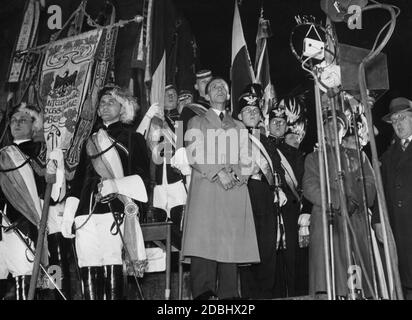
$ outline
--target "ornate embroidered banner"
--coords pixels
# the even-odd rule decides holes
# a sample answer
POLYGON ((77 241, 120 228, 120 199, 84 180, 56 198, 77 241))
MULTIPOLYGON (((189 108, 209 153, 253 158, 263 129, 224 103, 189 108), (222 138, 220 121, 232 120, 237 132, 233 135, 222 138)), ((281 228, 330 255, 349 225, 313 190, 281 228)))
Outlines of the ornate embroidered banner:
POLYGON ((95 63, 94 73, 91 82, 91 89, 89 90, 77 124, 76 129, 70 148, 67 152, 65 157, 66 161, 66 176, 69 180, 73 177, 79 158, 82 145, 89 136, 95 119, 97 106, 98 106, 98 92, 104 87, 110 66, 114 59, 115 44, 116 44, 118 28, 114 27, 115 28, 105 28, 102 33, 100 43, 95 55, 96 65, 95 63))
MULTIPOLYGON (((42 70, 41 81, 41 95, 44 105, 44 135, 47 146, 48 152, 56 148, 60 148, 65 152, 66 168, 66 178, 71 179, 78 163, 79 151, 84 139, 76 139, 76 135, 84 136, 84 131, 89 133, 94 121, 93 116, 89 117, 86 130, 83 123, 81 131, 78 129, 81 116, 84 108, 91 105, 84 103, 90 90, 95 84, 93 77, 95 57, 103 45, 102 34, 104 29, 94 30, 54 42, 47 50, 42 70), (74 141, 77 145, 76 154, 72 154, 68 162, 67 153, 74 141)), ((86 110, 92 113, 94 110, 86 110)), ((104 78, 99 81, 105 82, 104 78)))

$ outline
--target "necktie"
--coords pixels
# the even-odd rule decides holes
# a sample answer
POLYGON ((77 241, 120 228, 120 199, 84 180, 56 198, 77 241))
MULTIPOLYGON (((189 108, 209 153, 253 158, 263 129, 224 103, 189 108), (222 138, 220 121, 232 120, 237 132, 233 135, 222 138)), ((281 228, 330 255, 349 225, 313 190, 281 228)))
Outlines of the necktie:
POLYGON ((224 115, 224 114, 222 111, 219 115, 220 120, 223 121, 224 115))
POLYGON ((404 152, 408 146, 410 141, 408 140, 410 139, 405 139, 402 143, 402 148, 404 152))

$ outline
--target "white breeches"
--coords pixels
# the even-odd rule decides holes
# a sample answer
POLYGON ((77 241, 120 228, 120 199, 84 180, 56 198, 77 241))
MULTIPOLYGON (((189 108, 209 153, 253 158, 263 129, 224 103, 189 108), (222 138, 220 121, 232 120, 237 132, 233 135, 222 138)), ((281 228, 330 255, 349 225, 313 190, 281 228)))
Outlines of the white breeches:
POLYGON ((172 184, 164 184, 155 186, 153 193, 153 206, 159 208, 164 209, 167 213, 167 215, 170 219, 170 210, 174 207, 181 205, 185 205, 186 203, 187 196, 185 188, 183 183, 181 180, 172 184))
MULTIPOLYGON (((0 242, 0 279, 7 279, 9 273, 11 273, 13 277, 27 275, 31 275, 33 267, 33 262, 30 262, 27 258, 34 262, 34 257, 17 235, 12 231, 8 232, 2 232, 2 239, 0 242)), ((34 251, 34 245, 32 242, 31 246, 34 251)), ((27 242, 27 237, 23 236, 27 242)))
MULTIPOLYGON (((122 264, 122 242, 119 233, 113 235, 110 230, 114 221, 112 213, 106 213, 104 214, 93 214, 84 226, 76 231, 76 241, 75 241, 79 267, 84 267, 110 265, 117 265, 122 264)), ((88 217, 86 214, 75 218, 75 224, 76 228, 82 225, 88 217)), ((120 228, 123 233, 123 223, 120 228)))

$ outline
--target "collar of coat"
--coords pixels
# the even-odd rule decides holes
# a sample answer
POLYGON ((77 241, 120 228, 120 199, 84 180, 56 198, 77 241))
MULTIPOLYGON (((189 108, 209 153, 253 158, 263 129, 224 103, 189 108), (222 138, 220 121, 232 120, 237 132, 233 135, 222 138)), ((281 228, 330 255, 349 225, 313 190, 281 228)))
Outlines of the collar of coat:
POLYGON ((229 112, 226 109, 224 117, 222 122, 216 113, 212 108, 209 108, 205 114, 205 117, 212 127, 216 128, 216 129, 220 128, 226 130, 230 129, 231 128, 236 128, 237 126, 235 121, 229 112))

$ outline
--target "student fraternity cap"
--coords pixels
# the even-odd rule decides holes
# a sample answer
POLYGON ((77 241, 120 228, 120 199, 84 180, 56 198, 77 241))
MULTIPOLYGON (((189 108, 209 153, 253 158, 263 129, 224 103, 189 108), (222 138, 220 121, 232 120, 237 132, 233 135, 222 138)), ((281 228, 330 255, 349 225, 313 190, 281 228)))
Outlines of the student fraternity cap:
POLYGON ((209 77, 213 76, 212 75, 212 74, 211 70, 203 69, 205 70, 201 70, 196 73, 196 78, 197 80, 209 77))

